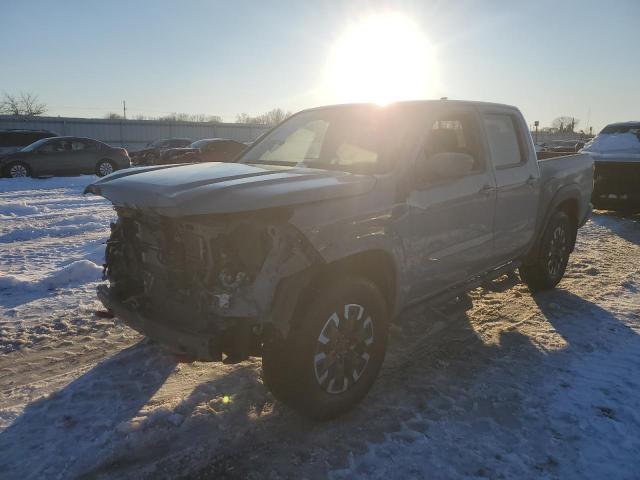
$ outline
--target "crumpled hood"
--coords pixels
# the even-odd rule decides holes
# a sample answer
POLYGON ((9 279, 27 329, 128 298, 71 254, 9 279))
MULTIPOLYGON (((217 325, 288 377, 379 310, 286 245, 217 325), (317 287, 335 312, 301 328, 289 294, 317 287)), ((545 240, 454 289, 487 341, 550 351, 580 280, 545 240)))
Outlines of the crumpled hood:
POLYGON ((111 200, 114 205, 153 211, 159 214, 175 217, 192 215, 240 212, 277 207, 357 195, 370 191, 375 183, 375 177, 344 172, 265 165, 254 165, 234 163, 203 163, 199 164, 156 166, 121 170, 105 177, 87 187, 84 193, 93 193, 111 200))

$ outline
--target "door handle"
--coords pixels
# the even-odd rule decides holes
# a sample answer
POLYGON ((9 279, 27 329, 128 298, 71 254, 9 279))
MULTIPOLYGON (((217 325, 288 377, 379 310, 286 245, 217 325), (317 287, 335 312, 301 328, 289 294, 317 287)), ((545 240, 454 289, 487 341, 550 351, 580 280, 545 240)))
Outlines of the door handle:
POLYGON ((492 186, 488 184, 484 184, 478 192, 482 194, 488 196, 495 190, 495 187, 492 186))
POLYGON ((530 186, 535 186, 537 183, 537 179, 532 175, 530 175, 526 181, 526 184, 530 186))

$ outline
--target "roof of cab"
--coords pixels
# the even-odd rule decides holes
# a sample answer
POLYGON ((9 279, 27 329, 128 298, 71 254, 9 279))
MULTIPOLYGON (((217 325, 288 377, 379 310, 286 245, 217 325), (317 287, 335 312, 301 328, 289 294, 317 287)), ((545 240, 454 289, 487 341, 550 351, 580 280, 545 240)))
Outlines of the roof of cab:
POLYGON ((373 103, 347 103, 322 106, 306 109, 303 111, 309 111, 332 108, 367 107, 376 107, 383 108, 389 106, 416 106, 437 105, 450 104, 460 106, 480 106, 506 108, 518 110, 518 107, 512 105, 489 102, 462 100, 452 100, 445 98, 435 100, 412 100, 393 102, 385 105, 381 105, 373 103))

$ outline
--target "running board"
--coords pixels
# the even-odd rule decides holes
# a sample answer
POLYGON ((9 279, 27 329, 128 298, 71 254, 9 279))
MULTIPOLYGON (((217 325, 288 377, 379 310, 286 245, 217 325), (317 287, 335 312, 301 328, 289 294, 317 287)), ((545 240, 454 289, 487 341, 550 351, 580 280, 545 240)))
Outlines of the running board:
POLYGON ((431 296, 429 295, 420 298, 409 303, 406 307, 425 302, 434 307, 440 306, 457 298, 478 287, 484 287, 490 282, 503 275, 513 273, 515 269, 521 265, 521 261, 514 261, 474 277, 462 284, 431 296))

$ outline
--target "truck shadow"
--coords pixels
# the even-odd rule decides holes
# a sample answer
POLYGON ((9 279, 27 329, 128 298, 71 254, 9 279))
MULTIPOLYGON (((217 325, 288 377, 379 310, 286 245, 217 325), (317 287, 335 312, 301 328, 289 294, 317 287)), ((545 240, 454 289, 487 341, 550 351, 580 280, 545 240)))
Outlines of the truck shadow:
POLYGON ((142 341, 101 362, 87 372, 56 392, 28 404, 22 413, 10 426, 0 433, 0 469, 7 478, 39 478, 52 477, 67 478, 76 476, 67 467, 95 463, 97 457, 108 451, 112 435, 119 425, 135 416, 163 384, 175 367, 176 362, 157 347, 142 341))

